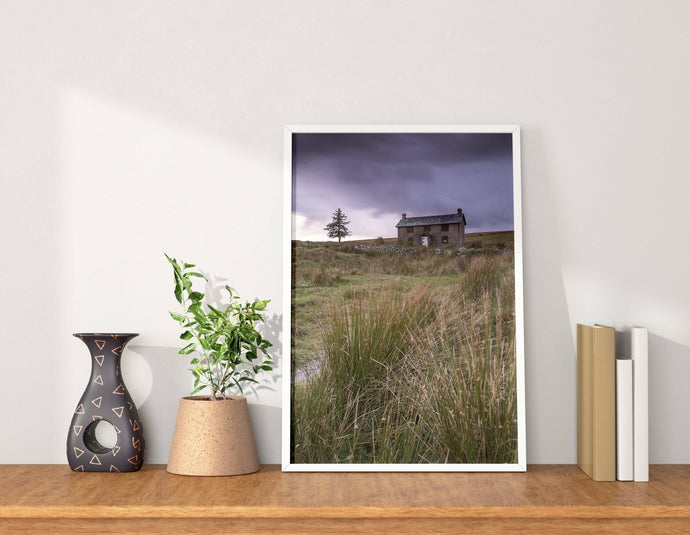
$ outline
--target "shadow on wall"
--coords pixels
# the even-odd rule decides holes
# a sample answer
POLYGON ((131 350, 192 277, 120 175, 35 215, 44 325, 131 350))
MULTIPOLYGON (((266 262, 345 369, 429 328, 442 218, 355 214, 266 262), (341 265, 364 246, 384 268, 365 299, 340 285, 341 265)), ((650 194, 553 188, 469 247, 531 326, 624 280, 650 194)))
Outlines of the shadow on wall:
POLYGON ((571 334, 571 324, 562 265, 561 215, 554 180, 555 172, 552 163, 553 148, 543 128, 529 127, 521 130, 523 144, 530 147, 530 159, 523 161, 522 180, 524 313, 525 327, 524 331, 527 458, 528 463, 573 463, 576 459, 576 375, 575 344, 571 334), (548 330, 538 327, 549 324, 548 330))
POLYGON ((678 343, 650 332, 648 341, 649 345, 649 415, 656 415, 649 420, 649 453, 650 463, 657 463, 661 461, 672 464, 690 464, 690 448, 688 448, 688 437, 690 437, 690 420, 686 417, 690 406, 679 406, 678 401, 687 400, 687 393, 690 382, 690 347, 678 343))
MULTIPOLYGON (((260 463, 274 462, 281 457, 282 426, 281 407, 249 402, 248 407, 260 463)), ((258 379, 260 383, 246 387, 243 395, 251 395, 260 401, 262 391, 276 391, 279 387, 281 379, 283 375, 282 370, 283 353, 280 338, 282 332, 283 320, 282 314, 274 314, 265 319, 259 330, 264 338, 268 339, 274 346, 268 350, 276 366, 273 372, 263 373, 258 379)))
MULTIPOLYGON (((167 463, 180 398, 189 395, 192 388, 192 378, 189 368, 188 356, 178 354, 179 348, 169 347, 136 345, 127 347, 146 361, 150 368, 152 377, 152 383, 149 396, 137 406, 146 434, 146 464, 163 464, 167 463)), ((279 454, 280 444, 275 443, 276 429, 280 438, 281 420, 281 408, 249 402, 249 407, 259 459, 274 459, 279 454)), ((280 367, 282 360, 282 346, 279 339, 282 331, 282 314, 274 314, 265 320, 261 330, 264 337, 274 344, 270 352, 277 366, 276 373, 264 373, 259 379, 259 383, 245 388, 243 395, 261 400, 261 391, 276 391, 281 378, 280 367)))
MULTIPOLYGON (((167 463, 180 399, 189 395, 193 387, 193 376, 189 370, 191 355, 178 355, 179 347, 134 345, 129 348, 147 362, 151 373, 151 389, 149 395, 137 406, 146 434, 146 463, 167 463)), ((249 408, 259 459, 279 459, 280 439, 276 440, 276 431, 281 432, 281 407, 251 403, 261 399, 261 392, 274 392, 278 390, 281 377, 282 347, 280 340, 283 325, 282 314, 265 316, 264 322, 256 325, 262 336, 272 344, 269 353, 276 366, 274 372, 264 372, 257 376, 257 384, 243 383, 244 392, 240 393, 233 388, 225 393, 235 395, 243 395, 250 398, 249 408)), ((229 303, 226 288, 227 280, 202 271, 206 279, 204 291, 205 297, 204 301, 223 311, 229 303)), ((205 389, 200 395, 209 392, 205 389)), ((233 288, 232 295, 237 295, 233 288)))
POLYGON ((167 463, 177 412, 179 401, 181 397, 188 395, 191 390, 191 375, 188 369, 189 365, 186 357, 177 354, 178 348, 171 347, 149 346, 138 345, 127 348, 144 358, 150 367, 153 379, 150 394, 137 408, 145 431, 146 443, 146 456, 145 463, 150 464, 167 463))
POLYGON ((276 387, 283 375, 282 370, 283 353, 280 338, 282 332, 283 322, 283 318, 282 314, 273 314, 272 316, 266 317, 263 324, 259 326, 259 330, 262 336, 273 344, 269 351, 275 366, 274 371, 267 373, 263 373, 259 380, 259 384, 245 387, 245 395, 251 391, 259 400, 261 390, 265 390, 276 391, 276 387))
MULTIPOLYGON (((280 459, 281 451, 282 427, 281 406, 276 406, 249 402, 248 407, 258 455, 260 463, 273 463, 280 459)), ((263 392, 270 391, 274 392, 280 388, 281 379, 283 375, 282 370, 283 353, 280 338, 282 332, 283 318, 282 314, 274 314, 265 318, 264 323, 259 326, 259 330, 262 336, 270 341, 274 345, 268 350, 276 366, 272 372, 263 373, 257 378, 258 384, 250 384, 244 387, 244 395, 260 400, 263 392)))
MULTIPOLYGON (((243 385, 244 391, 242 395, 252 395, 259 399, 261 390, 276 391, 276 385, 282 377, 280 373, 283 353, 280 338, 282 333, 283 319, 282 314, 274 314, 268 317, 264 313, 264 322, 257 324, 257 329, 265 339, 271 342, 272 346, 268 351, 275 365, 274 372, 264 373, 258 378, 258 384, 247 383, 243 385)), ((228 298, 226 286, 232 291, 233 296, 238 296, 237 290, 229 285, 227 278, 217 276, 206 271, 200 270, 206 280, 204 292, 205 296, 204 302, 224 311, 228 303, 228 298)), ((252 300, 240 298, 241 303, 252 300)))
POLYGON ((280 450, 282 435, 282 411, 280 407, 253 403, 249 403, 248 408, 254 434, 255 442, 260 463, 273 462, 272 460, 280 459, 280 450))

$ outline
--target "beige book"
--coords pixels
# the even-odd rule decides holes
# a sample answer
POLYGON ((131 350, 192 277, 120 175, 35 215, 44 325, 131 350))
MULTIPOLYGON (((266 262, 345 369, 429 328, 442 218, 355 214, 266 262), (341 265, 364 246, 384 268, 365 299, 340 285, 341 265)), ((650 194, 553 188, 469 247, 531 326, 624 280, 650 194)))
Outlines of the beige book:
POLYGON ((613 328, 604 326, 592 326, 577 324, 577 397, 578 451, 577 458, 578 466, 595 481, 616 481, 615 403, 615 332, 613 328))

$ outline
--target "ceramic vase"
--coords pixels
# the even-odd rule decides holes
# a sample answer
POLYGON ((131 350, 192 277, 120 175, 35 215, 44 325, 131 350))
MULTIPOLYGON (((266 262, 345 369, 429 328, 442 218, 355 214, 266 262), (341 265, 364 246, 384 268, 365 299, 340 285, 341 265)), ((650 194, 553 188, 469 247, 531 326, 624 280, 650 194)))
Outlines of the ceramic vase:
POLYGON ((126 344, 139 334, 131 333, 79 333, 74 335, 85 343, 91 355, 91 373, 88 384, 74 412, 69 430, 67 442, 67 455, 69 464, 72 470, 86 472, 132 472, 140 469, 144 459, 145 441, 142 425, 135 406, 122 378, 120 363, 122 352, 126 344), (113 447, 103 446, 96 437, 96 426, 103 420, 111 424, 115 432, 116 442, 113 447))

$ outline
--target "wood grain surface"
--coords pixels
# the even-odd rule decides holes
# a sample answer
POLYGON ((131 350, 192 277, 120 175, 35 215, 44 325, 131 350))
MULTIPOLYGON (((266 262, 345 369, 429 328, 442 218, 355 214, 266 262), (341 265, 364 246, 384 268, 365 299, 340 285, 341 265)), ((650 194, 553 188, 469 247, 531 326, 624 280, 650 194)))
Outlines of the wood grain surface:
POLYGON ((282 473, 278 465, 265 465, 256 474, 228 477, 188 477, 166 473, 165 466, 145 465, 141 471, 127 474, 74 473, 65 465, 0 465, 0 532, 31 533, 44 530, 48 524, 52 533, 225 533, 357 533, 376 532, 501 533, 539 531, 557 533, 654 531, 668 533, 690 533, 690 465, 654 465, 648 483, 618 482, 594 482, 573 465, 529 465, 527 473, 282 473))

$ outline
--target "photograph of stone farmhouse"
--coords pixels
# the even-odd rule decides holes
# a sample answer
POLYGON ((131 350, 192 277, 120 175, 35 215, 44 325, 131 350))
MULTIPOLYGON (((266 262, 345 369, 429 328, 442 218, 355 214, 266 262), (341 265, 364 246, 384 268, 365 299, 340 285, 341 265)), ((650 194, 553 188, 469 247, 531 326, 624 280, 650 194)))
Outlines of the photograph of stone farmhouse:
POLYGON ((316 132, 293 132, 290 153, 292 207, 289 382, 290 420, 286 453, 291 465, 321 470, 380 469, 415 469, 424 464, 435 470, 491 469, 515 464, 518 459, 518 375, 513 148, 511 133, 316 132))
POLYGON ((465 247, 465 229, 467 222, 462 209, 458 208, 456 213, 452 214, 414 217, 408 217, 405 212, 396 226, 398 234, 398 241, 400 245, 416 245, 437 248, 454 248, 465 247))

